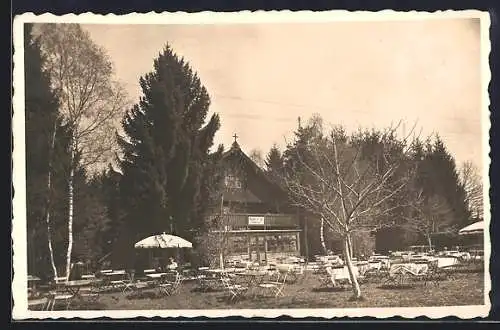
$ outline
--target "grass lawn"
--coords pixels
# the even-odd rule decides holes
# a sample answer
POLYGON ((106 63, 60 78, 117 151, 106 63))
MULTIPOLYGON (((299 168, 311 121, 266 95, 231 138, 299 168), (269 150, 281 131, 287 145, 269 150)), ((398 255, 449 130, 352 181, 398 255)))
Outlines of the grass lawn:
POLYGON ((378 283, 365 283, 361 286, 364 298, 362 301, 349 301, 352 294, 349 286, 344 289, 319 289, 320 282, 316 275, 310 274, 300 283, 287 285, 284 290, 285 296, 277 298, 261 296, 258 292, 254 298, 250 295, 236 302, 228 302, 226 292, 198 292, 196 282, 184 282, 181 289, 176 295, 171 296, 155 297, 152 290, 142 292, 142 297, 133 298, 121 293, 110 293, 102 294, 96 303, 82 303, 76 304, 69 309, 102 310, 157 310, 180 309, 228 309, 307 308, 348 308, 371 307, 402 307, 480 305, 484 303, 484 288, 483 273, 469 273, 467 274, 456 274, 454 279, 441 281, 438 285, 430 284, 424 285, 418 282, 407 288, 384 288, 378 283))

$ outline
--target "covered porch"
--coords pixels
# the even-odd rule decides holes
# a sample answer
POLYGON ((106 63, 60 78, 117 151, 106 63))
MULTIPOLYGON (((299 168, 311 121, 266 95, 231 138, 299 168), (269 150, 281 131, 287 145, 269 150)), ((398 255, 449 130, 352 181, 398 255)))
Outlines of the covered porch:
POLYGON ((214 232, 226 235, 229 243, 229 254, 225 257, 234 258, 247 259, 248 261, 257 262, 260 264, 267 264, 287 256, 301 256, 300 244, 301 234, 301 229, 242 229, 240 230, 234 230, 216 231, 214 232))

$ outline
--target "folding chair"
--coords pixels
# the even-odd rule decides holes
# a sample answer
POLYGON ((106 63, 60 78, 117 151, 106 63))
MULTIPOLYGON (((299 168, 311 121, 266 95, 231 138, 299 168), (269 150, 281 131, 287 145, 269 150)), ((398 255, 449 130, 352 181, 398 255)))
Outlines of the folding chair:
POLYGON ((40 298, 34 299, 29 299, 28 302, 28 310, 41 310, 43 311, 48 310, 49 305, 49 301, 50 301, 49 297, 44 297, 40 298))
POLYGON ((73 298, 73 294, 68 293, 65 288, 63 283, 67 282, 67 277, 54 277, 53 281, 50 286, 49 292, 47 297, 48 301, 47 300, 46 310, 54 310, 55 306, 60 302, 65 302, 65 309, 68 309, 70 305, 73 298))
POLYGON ((160 292, 164 294, 169 296, 178 293, 179 290, 183 281, 183 276, 178 272, 176 272, 173 280, 171 280, 171 281, 167 279, 164 281, 159 285, 160 289, 160 292))
POLYGON ((222 276, 221 279, 222 284, 225 290, 225 291, 229 293, 229 301, 234 301, 242 297, 244 292, 248 291, 248 287, 239 284, 235 284, 232 279, 228 276, 222 276))
POLYGON ((136 282, 135 275, 135 271, 131 271, 127 273, 128 279, 128 280, 123 281, 123 284, 122 293, 126 293, 128 291, 133 292, 136 288, 136 282))
POLYGON ((283 291, 286 285, 287 279, 292 270, 292 267, 289 267, 287 271, 279 270, 276 274, 277 278, 273 281, 269 281, 259 284, 259 287, 266 290, 272 291, 276 299, 280 296, 284 296, 284 292, 283 291))
POLYGON ((298 283, 302 283, 305 279, 307 274, 306 269, 307 265, 306 263, 304 264, 293 267, 293 270, 289 273, 288 278, 289 282, 293 284, 298 283))
POLYGON ((96 302, 99 298, 101 293, 105 291, 106 288, 105 283, 99 280, 94 280, 90 285, 86 287, 82 287, 80 290, 79 296, 86 299, 87 301, 92 302, 96 302))
POLYGON ((325 272, 326 272, 324 279, 324 285, 325 283, 327 287, 328 286, 331 284, 333 287, 337 287, 337 283, 335 277, 332 267, 329 266, 325 268, 325 272))
POLYGON ((50 292, 47 305, 46 310, 54 310, 55 306, 60 302, 64 302, 65 309, 68 310, 74 297, 72 294, 66 293, 58 290, 54 292, 50 292))
MULTIPOLYGON (((125 286, 126 286, 126 283, 124 279, 114 279, 109 281, 110 286, 114 289, 118 289, 123 291, 125 286)), ((125 276, 126 273, 122 275, 125 276)))

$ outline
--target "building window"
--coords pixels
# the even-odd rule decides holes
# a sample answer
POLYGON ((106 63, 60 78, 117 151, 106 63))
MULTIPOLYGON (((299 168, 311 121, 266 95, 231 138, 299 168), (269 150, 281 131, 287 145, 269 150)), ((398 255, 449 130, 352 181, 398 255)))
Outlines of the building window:
POLYGON ((298 250, 298 247, 295 235, 291 234, 282 234, 284 235, 279 235, 267 238, 268 252, 294 252, 298 250))
POLYGON ((227 174, 225 178, 225 187, 231 189, 240 189, 242 188, 242 184, 240 179, 234 175, 232 174, 227 174))

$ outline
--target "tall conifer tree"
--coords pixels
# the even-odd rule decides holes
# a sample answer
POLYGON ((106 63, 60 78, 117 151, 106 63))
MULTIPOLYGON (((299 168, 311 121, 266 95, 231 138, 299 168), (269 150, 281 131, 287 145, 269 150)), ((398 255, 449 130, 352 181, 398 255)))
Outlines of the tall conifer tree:
POLYGON ((275 180, 279 182, 283 174, 284 168, 284 160, 280 150, 275 143, 271 148, 266 157, 265 164, 267 173, 275 180))
POLYGON ((62 249, 57 250, 61 228, 61 213, 56 206, 65 192, 62 184, 68 163, 67 147, 68 141, 68 130, 62 126, 58 118, 58 100, 51 88, 49 75, 43 70, 45 60, 41 52, 39 40, 32 35, 33 24, 24 24, 24 35, 25 95, 26 136, 27 223, 28 241, 28 271, 41 275, 57 275, 57 267, 59 263, 59 253, 62 249))
POLYGON ((214 135, 220 126, 219 117, 214 113, 206 123, 210 102, 209 95, 197 75, 183 58, 178 57, 168 44, 154 61, 154 70, 139 79, 143 94, 140 100, 125 116, 122 123, 125 136, 118 138, 124 155, 120 165, 123 174, 120 184, 123 208, 126 214, 125 220, 133 239, 160 232, 171 232, 189 239, 194 238, 194 233, 203 226, 203 216, 209 202, 206 197, 207 191, 203 184, 207 182, 212 160, 209 149, 212 148, 214 135))

